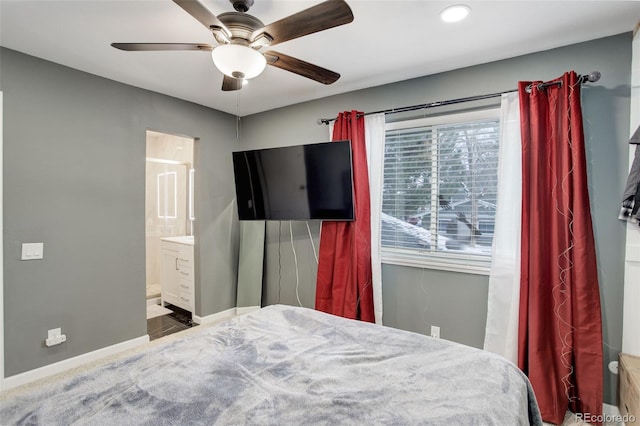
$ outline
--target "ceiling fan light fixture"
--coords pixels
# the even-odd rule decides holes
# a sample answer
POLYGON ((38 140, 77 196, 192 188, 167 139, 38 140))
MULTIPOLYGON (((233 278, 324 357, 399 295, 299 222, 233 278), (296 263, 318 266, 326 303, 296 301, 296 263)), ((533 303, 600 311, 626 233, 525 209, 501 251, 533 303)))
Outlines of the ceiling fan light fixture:
POLYGON ((215 65, 221 72, 230 77, 237 78, 251 79, 262 73, 266 66, 266 60, 262 54, 252 48, 239 44, 227 44, 216 47, 212 52, 212 59, 215 65))
POLYGON ((470 11, 470 7, 466 5, 458 4, 445 8, 440 14, 441 19, 445 22, 449 23, 458 22, 463 20, 469 15, 470 11))

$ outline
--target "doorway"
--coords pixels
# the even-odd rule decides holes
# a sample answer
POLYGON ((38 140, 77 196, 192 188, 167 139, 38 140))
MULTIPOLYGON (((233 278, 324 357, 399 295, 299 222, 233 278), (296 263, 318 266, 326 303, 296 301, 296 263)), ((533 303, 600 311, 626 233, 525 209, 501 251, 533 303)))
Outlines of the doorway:
POLYGON ((194 139, 185 137, 152 131, 146 131, 145 215, 146 288, 148 333, 151 339, 192 327, 194 289, 193 272, 195 268, 193 255, 194 235, 194 139), (168 262, 166 253, 179 253, 174 262, 168 262), (173 282, 173 278, 180 278, 180 283, 173 282), (177 285, 182 293, 173 291, 177 285), (171 275, 167 272, 175 270, 171 275), (188 261, 189 269, 185 266, 188 261))

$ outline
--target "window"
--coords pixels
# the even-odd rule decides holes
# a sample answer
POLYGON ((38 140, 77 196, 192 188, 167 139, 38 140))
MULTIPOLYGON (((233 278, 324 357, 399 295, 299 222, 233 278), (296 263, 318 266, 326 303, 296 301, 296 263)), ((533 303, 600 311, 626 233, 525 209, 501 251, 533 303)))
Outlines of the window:
POLYGON ((499 108, 388 124, 386 128, 381 229, 382 262, 487 274, 491 258, 491 247, 495 222, 499 136, 499 108))

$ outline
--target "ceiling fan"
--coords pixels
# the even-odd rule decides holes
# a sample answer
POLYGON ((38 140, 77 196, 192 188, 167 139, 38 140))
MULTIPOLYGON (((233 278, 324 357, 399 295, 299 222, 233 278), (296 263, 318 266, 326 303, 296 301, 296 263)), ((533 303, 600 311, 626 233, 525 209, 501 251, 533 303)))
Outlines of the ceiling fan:
POLYGON ((328 85, 336 82, 341 75, 335 72, 273 50, 261 51, 266 48, 283 42, 352 22, 354 18, 351 9, 344 0, 328 0, 267 25, 263 24, 259 19, 247 13, 255 0, 230 0, 236 11, 223 13, 217 16, 196 0, 172 0, 179 6, 211 31, 218 44, 215 46, 207 44, 189 43, 111 43, 112 47, 127 51, 210 51, 215 65, 224 75, 222 86, 222 91, 233 91, 241 88, 245 79, 256 77, 263 71, 267 64, 328 85))

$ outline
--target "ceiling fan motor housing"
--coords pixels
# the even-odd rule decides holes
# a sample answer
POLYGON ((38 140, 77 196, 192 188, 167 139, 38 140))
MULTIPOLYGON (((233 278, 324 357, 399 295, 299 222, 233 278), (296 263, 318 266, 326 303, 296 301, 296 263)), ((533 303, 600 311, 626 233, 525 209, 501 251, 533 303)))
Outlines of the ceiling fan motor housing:
POLYGON ((235 10, 242 13, 247 12, 254 3, 254 0, 230 0, 235 10))
MULTIPOLYGON (((218 15, 218 19, 228 28, 232 35, 231 39, 232 43, 247 44, 247 45, 251 42, 250 38, 255 31, 264 27, 263 22, 251 15, 246 13, 230 12, 226 12, 218 15)), ((221 44, 225 44, 226 42, 215 30, 213 33, 217 41, 221 44)))

